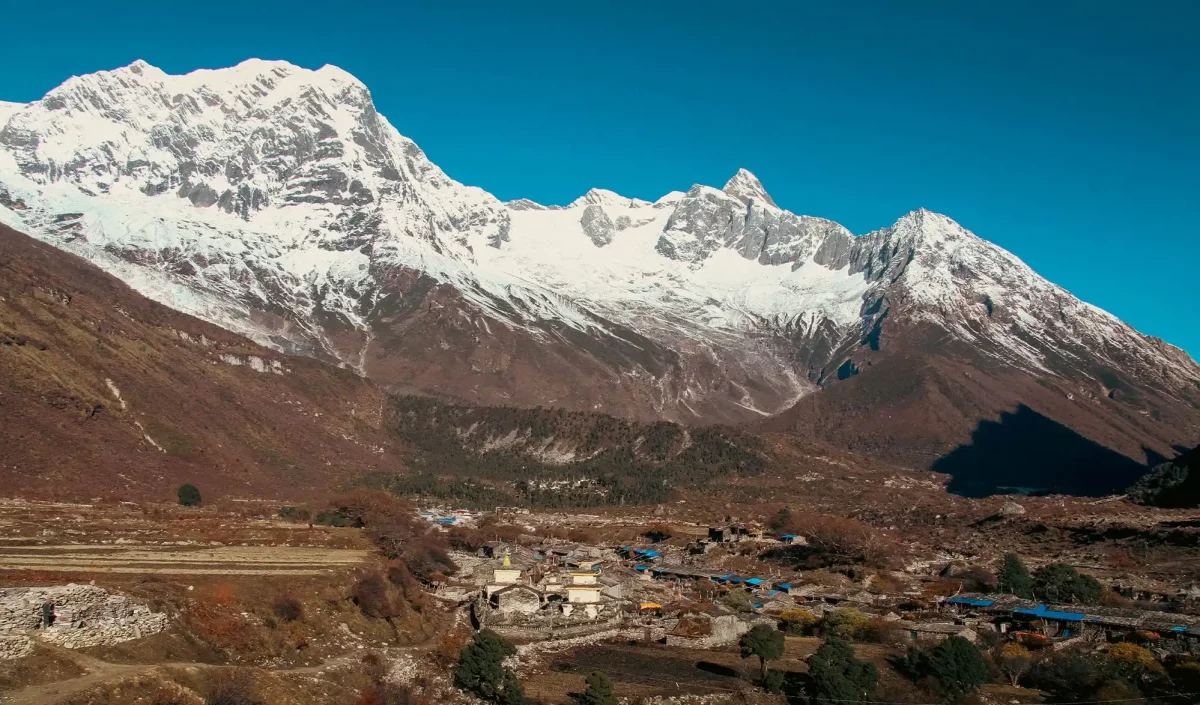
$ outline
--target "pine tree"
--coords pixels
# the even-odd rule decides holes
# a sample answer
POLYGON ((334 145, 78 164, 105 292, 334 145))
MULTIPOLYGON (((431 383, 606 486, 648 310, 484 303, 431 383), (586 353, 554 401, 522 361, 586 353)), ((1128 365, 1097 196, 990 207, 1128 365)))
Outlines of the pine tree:
POLYGON ((989 680, 989 669, 980 649, 963 637, 953 636, 940 643, 930 654, 929 667, 946 694, 954 698, 974 690, 989 680))
POLYGON ((843 703, 874 701, 879 674, 874 664, 856 658, 852 647, 841 638, 830 636, 818 649, 808 661, 813 701, 817 703, 843 703))
POLYGON ((1078 573, 1073 567, 1063 564, 1049 564, 1034 572, 1032 581, 1033 585, 1032 592, 1039 599, 1051 602, 1092 604, 1098 602, 1103 592, 1101 584, 1092 576, 1078 573))
POLYGON ((613 686, 610 680, 604 673, 596 671, 588 675, 585 681, 586 689, 583 693, 576 696, 575 700, 578 705, 617 705, 618 701, 613 691, 613 686))
POLYGON ((506 705, 516 705, 524 700, 524 695, 511 670, 503 666, 503 661, 515 652, 515 647, 491 630, 483 630, 476 633, 471 643, 463 648, 454 677, 455 686, 476 695, 485 700, 506 705))
POLYGON ((1028 568, 1018 555, 1014 553, 1009 553, 1004 556, 1002 568, 998 576, 998 591, 1027 599, 1033 598, 1033 582, 1028 568))

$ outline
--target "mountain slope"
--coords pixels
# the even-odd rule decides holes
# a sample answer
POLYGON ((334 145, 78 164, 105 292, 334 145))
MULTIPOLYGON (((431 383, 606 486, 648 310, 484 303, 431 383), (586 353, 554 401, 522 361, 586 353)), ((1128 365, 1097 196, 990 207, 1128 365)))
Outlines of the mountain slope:
POLYGON ((282 350, 339 362, 395 391, 424 393, 467 402, 604 411, 637 418, 732 422, 763 421, 775 431, 816 433, 924 465, 970 442, 980 426, 1024 405, 1108 448, 1140 461, 1144 446, 1159 454, 1200 437, 1200 368, 1183 352, 1135 330, 1040 277, 1013 255, 979 238, 944 216, 917 209, 886 228, 858 237, 834 222, 781 210, 753 174, 739 170, 721 190, 700 184, 649 203, 596 188, 563 208, 523 200, 507 203, 450 179, 375 111, 366 87, 335 67, 311 71, 280 62, 249 61, 229 69, 171 76, 143 63, 69 80, 38 102, 3 109, 0 122, 0 219, 96 263, 148 296, 282 350))
POLYGON ((1129 496, 1133 501, 1143 504, 1166 507, 1200 508, 1200 445, 1172 460, 1164 462, 1156 466, 1129 489, 1129 496))
POLYGON ((181 482, 194 482, 208 495, 301 497, 337 487, 340 483, 382 467, 397 468, 401 462, 383 422, 384 394, 368 381, 311 360, 281 356, 226 331, 150 301, 83 261, 0 225, 0 448, 0 491, 10 495, 65 497, 168 497, 181 482))

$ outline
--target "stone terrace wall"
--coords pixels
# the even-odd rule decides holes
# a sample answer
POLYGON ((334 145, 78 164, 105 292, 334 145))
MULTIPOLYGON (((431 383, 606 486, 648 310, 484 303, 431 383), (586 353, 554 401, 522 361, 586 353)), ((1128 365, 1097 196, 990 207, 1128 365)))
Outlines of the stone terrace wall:
POLYGON ((64 586, 0 589, 0 658, 18 658, 32 649, 31 636, 68 648, 79 648, 114 644, 140 638, 163 631, 168 623, 167 615, 154 612, 124 596, 111 594, 97 586, 68 584, 64 586), (53 604, 54 621, 51 626, 43 628, 43 604, 53 604))

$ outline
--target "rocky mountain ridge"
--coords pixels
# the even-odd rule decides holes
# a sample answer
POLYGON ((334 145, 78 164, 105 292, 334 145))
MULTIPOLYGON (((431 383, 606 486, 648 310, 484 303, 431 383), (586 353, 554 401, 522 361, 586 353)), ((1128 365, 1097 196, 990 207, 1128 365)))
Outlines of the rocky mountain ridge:
MULTIPOLYGON (((565 207, 499 199, 452 180, 376 111, 367 88, 344 71, 253 60, 228 69, 170 76, 144 62, 69 80, 35 103, 0 107, 0 221, 87 258, 150 297, 282 350, 340 362, 396 391, 428 393, 471 402, 595 409, 648 419, 743 422, 780 414, 805 397, 857 376, 888 355, 952 356, 980 374, 1013 373, 1087 406, 1080 414, 1158 417, 1170 429, 1149 435, 1152 446, 1194 441, 1200 433, 1200 367, 1179 349, 1145 335, 1038 276, 1014 256, 938 214, 915 210, 888 227, 858 237, 832 221, 781 210, 750 171, 741 170, 721 189, 698 185, 650 203, 596 188, 565 207)), ((1120 431, 1126 454, 1136 451, 1138 429, 1120 431)))

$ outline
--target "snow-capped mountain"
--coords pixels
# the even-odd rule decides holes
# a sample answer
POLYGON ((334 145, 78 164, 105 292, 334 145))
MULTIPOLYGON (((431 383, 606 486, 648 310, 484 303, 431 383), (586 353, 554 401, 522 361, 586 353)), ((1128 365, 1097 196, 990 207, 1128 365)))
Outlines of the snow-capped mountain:
POLYGON ((283 62, 251 61, 226 69, 171 76, 143 62, 70 79, 33 104, 0 104, 0 221, 95 262, 150 297, 280 349, 338 361, 397 390, 415 390, 479 402, 593 408, 642 417, 743 421, 778 414, 819 389, 867 370, 880 355, 970 351, 974 366, 1018 370, 1063 393, 1113 402, 1122 389, 1135 411, 1168 415, 1177 430, 1152 436, 1160 446, 1199 433, 1200 369, 1184 352, 1135 330, 1038 276, 1015 256, 969 233, 947 217, 918 209, 891 226, 859 237, 832 221, 781 210, 753 174, 739 170, 722 189, 698 185, 650 203, 596 188, 565 207, 499 199, 451 179, 375 110, 366 86, 330 65, 312 72, 283 62))

